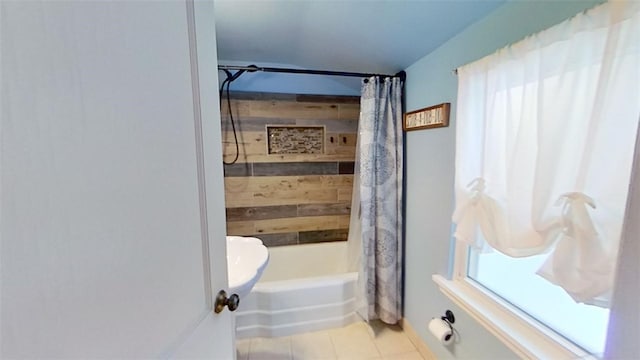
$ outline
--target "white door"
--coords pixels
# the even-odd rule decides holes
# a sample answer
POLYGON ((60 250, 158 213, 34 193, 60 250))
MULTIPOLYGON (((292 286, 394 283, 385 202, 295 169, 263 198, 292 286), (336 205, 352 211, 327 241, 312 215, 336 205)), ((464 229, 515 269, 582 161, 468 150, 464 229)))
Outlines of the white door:
POLYGON ((0 225, 1 307, 0 358, 158 358, 189 357, 230 359, 234 357, 232 319, 228 310, 217 316, 211 312, 213 295, 227 286, 226 274, 224 200, 217 81, 217 62, 212 1, 184 2, 114 2, 0 1, 1 90, 0 153, 0 225))

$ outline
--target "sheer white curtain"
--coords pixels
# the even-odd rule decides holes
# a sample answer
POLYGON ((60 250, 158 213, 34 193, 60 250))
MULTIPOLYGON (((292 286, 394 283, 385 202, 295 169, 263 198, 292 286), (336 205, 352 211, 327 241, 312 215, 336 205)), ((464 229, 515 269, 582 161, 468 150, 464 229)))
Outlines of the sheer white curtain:
POLYGON ((456 208, 453 218, 457 224, 456 239, 481 247, 485 241, 493 248, 510 256, 521 257, 552 251, 538 274, 565 289, 576 301, 606 305, 611 290, 628 186, 640 105, 640 1, 615 1, 601 5, 540 33, 536 34, 458 70, 459 80, 456 151, 456 208), (482 237, 475 233, 479 227, 482 237))

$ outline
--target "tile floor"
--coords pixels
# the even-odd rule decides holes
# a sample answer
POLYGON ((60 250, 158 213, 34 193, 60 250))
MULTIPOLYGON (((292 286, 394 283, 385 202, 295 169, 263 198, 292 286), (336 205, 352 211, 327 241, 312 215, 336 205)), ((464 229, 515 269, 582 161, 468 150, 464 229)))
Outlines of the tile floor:
POLYGON ((399 326, 390 326, 376 322, 370 327, 363 322, 358 322, 342 328, 333 329, 278 338, 257 338, 237 340, 237 360, 300 360, 304 359, 343 360, 375 359, 384 360, 423 360, 420 354, 399 326))

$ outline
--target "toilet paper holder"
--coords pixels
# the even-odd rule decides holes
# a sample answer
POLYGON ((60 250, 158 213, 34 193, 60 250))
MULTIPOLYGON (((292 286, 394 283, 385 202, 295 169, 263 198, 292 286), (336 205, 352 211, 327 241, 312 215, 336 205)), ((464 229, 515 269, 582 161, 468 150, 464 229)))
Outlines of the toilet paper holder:
POLYGON ((441 317, 441 321, 442 320, 448 323, 453 331, 452 324, 455 323, 455 318, 453 312, 450 310, 446 310, 445 315, 441 317))
POLYGON ((446 310, 445 315, 441 317, 441 321, 442 320, 448 324, 451 330, 451 334, 447 336, 448 337, 444 340, 449 340, 448 338, 453 335, 455 331, 452 325, 455 321, 455 317, 452 311, 450 310, 446 310))
POLYGON ((446 309, 445 315, 440 317, 433 317, 429 323, 428 328, 432 335, 440 342, 444 345, 451 345, 456 337, 455 335, 456 331, 452 325, 455 321, 455 317, 452 311, 446 309))

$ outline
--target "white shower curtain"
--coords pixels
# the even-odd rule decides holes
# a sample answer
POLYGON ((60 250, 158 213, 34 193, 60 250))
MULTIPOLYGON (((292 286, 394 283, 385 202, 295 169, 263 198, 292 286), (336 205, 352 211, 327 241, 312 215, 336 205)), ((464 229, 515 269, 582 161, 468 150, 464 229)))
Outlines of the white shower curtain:
POLYGON ((562 287, 577 301, 606 306, 612 285, 628 185, 640 104, 640 3, 633 1, 614 1, 599 6, 540 33, 531 36, 496 53, 459 69, 456 151, 456 208, 453 218, 457 224, 456 239, 472 244, 485 241, 494 249, 514 257, 530 256, 553 250, 538 274, 562 287), (484 237, 475 236, 478 226, 484 237))
POLYGON ((366 320, 378 319, 390 324, 395 324, 401 317, 402 295, 402 189, 403 143, 401 123, 402 109, 401 104, 402 82, 398 77, 381 79, 376 77, 363 80, 362 89, 357 151, 349 242, 351 253, 357 253, 359 260, 359 271, 358 312, 366 320))

